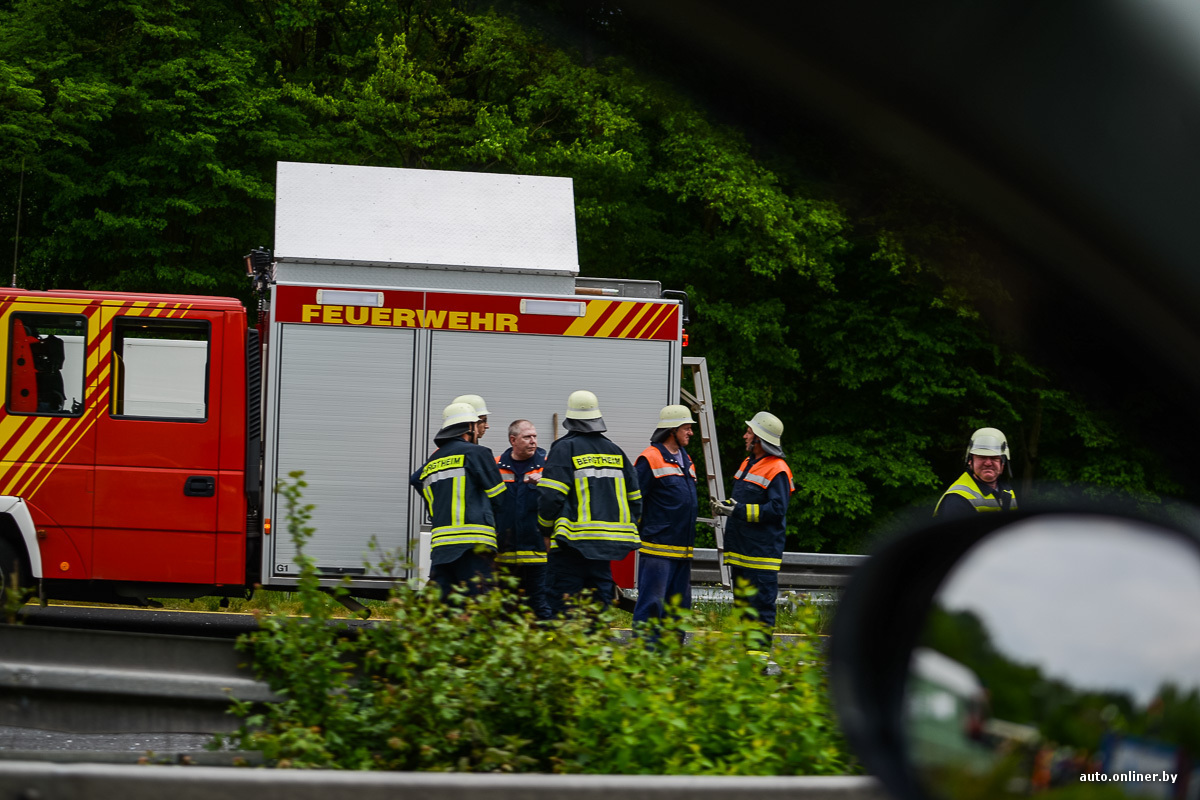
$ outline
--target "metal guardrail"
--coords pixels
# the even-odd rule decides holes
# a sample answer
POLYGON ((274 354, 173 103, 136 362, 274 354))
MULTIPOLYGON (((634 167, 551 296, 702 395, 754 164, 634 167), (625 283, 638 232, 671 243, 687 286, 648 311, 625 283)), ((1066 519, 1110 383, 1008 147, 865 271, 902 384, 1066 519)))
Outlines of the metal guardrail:
POLYGON ((886 800, 888 796, 875 778, 855 776, 809 777, 776 777, 581 775, 343 772, 323 770, 272 770, 187 766, 125 766, 86 764, 52 764, 29 762, 0 762, 0 798, 41 798, 57 800, 93 800, 98 797, 119 797, 123 800, 160 800, 165 796, 181 800, 319 800, 352 796, 357 800, 394 800, 398 795, 411 800, 460 800, 464 797, 486 797, 490 800, 559 800, 565 796, 580 800, 608 800, 615 796, 644 800, 886 800))
POLYGON ((230 641, 192 637, 0 625, 0 725, 81 732, 215 732, 235 729, 237 721, 227 713, 231 696, 255 702, 279 699, 242 664, 246 658, 235 651, 230 641))
MULTIPOLYGON (((797 591, 824 590, 840 588, 848 582, 853 571, 866 560, 869 556, 855 555, 784 552, 783 563, 779 576, 780 591, 797 591)), ((705 548, 695 550, 691 574, 692 587, 721 584, 718 568, 717 550, 705 548)))

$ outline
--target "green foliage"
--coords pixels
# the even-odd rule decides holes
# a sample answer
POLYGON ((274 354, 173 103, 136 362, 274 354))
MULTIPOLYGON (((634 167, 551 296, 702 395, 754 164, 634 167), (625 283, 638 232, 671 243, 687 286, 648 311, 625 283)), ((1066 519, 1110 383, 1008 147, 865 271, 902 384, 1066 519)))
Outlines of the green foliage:
POLYGON ((6 98, 19 107, 17 114, 4 113, 3 126, 15 147, 7 148, 0 168, 13 177, 25 158, 27 203, 21 276, 25 285, 233 292, 237 286, 232 277, 207 262, 213 252, 244 250, 246 240, 265 240, 270 228, 245 222, 261 214, 272 196, 269 166, 281 152, 263 145, 258 129, 276 94, 253 54, 256 45, 242 25, 216 5, 84 2, 68 4, 47 0, 8 4, 0 16, 0 58, 13 82, 6 98))
MULTIPOLYGON (((3 623, 11 625, 19 624, 23 621, 19 617, 20 612, 33 593, 33 589, 21 588, 19 580, 18 567, 14 560, 13 566, 6 565, 0 571, 0 611, 3 615, 3 623)), ((7 554, 6 550, 0 545, 0 557, 7 554)))
POLYGON ((1193 687, 1189 690, 1182 689, 1177 685, 1168 682, 1160 688, 1145 715, 1129 720, 1128 734, 1177 743, 1186 751, 1193 754, 1200 751, 1200 688, 1193 687))
MULTIPOLYGON (((786 156, 752 145, 740 130, 718 123, 671 87, 616 58, 559 46, 522 21, 478 3, 359 0, 171 0, 13 0, 0 7, 0 146, 0 231, 14 232, 19 171, 25 173, 19 281, 30 288, 83 288, 241 294, 240 258, 249 247, 271 242, 275 163, 284 160, 559 175, 574 179, 580 262, 584 274, 656 280, 691 293, 691 349, 709 358, 726 474, 740 461, 742 422, 765 407, 781 417, 798 489, 789 518, 789 549, 851 551, 864 548, 867 531, 914 504, 931 508, 939 490, 958 474, 969 430, 985 424, 1004 428, 1014 448, 1018 478, 1028 498, 1033 478, 1092 484, 1147 497, 1184 493, 1191 479, 1170 475, 1159 458, 1129 434, 1126 419, 1154 418, 1154 403, 1132 410, 1088 403, 983 322, 982 310, 1012 311, 1012 293, 997 276, 1004 257, 948 203, 921 183, 816 130, 790 130, 786 156)), ((618 19, 593 20, 595 42, 622 35, 618 19)))
MULTIPOLYGON (((356 769, 554 772, 561 773, 782 774, 840 774, 850 767, 830 714, 824 674, 810 640, 775 651, 781 674, 764 675, 764 661, 745 652, 740 639, 754 624, 744 618, 727 622, 727 634, 698 636, 690 645, 680 644, 687 615, 668 625, 654 645, 641 638, 622 644, 588 614, 546 625, 519 611, 507 590, 472 598, 456 595, 443 602, 433 585, 421 593, 402 585, 376 614, 375 625, 352 632, 332 619, 330 599, 319 590, 312 561, 301 554, 299 594, 309 617, 263 616, 259 631, 241 639, 238 646, 253 655, 255 668, 284 699, 263 708, 234 703, 244 724, 234 737, 241 748, 259 750, 280 766, 356 769)), ((289 509, 288 529, 300 552, 311 531, 307 524, 309 507, 299 502, 303 482, 297 473, 279 489, 289 509)))

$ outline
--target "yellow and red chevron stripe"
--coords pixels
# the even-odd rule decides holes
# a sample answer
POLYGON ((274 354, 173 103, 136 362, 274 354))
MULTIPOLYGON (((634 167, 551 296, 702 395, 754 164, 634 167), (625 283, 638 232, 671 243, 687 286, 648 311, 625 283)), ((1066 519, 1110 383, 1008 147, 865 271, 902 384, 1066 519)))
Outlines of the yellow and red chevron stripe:
POLYGON ((564 335, 646 339, 659 338, 657 334, 668 321, 675 318, 677 306, 670 304, 604 300, 590 300, 585 316, 578 318, 564 331, 564 335))

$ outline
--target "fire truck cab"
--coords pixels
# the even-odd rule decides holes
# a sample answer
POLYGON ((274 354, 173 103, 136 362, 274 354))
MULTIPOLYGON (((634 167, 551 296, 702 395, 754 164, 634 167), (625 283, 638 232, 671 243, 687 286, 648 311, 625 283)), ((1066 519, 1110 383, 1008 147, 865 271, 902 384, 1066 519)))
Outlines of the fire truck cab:
POLYGON ((133 597, 159 583, 166 594, 173 584, 244 585, 246 574, 246 385, 247 313, 239 301, 224 298, 59 291, 35 292, 8 290, 0 301, 0 322, 7 345, 3 411, 0 415, 0 530, 6 575, 16 560, 27 579, 56 586, 56 596, 88 595, 93 582, 103 582, 113 594, 136 587, 133 597))

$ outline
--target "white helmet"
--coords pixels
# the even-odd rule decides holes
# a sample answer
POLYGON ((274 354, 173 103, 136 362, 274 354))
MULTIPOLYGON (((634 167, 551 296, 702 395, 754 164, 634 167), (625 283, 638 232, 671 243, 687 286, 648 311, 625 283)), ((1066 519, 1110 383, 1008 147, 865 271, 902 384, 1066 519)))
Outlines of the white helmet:
POLYGON ((695 420, 691 416, 690 411, 687 406, 681 405, 669 405, 662 408, 657 426, 657 429, 674 429, 686 424, 695 424, 695 420))
POLYGON ((457 401, 445 407, 442 416, 442 428, 445 429, 455 425, 478 422, 480 417, 470 403, 457 401))
POLYGON ((1011 456, 1006 437, 1003 432, 998 429, 986 426, 975 431, 972 435, 966 451, 965 460, 969 461, 970 455, 1000 456, 1006 465, 1011 456))
POLYGON ((781 444, 781 438, 784 427, 782 422, 774 415, 764 411, 760 411, 750 420, 745 423, 758 438, 778 448, 781 444))
POLYGON ((584 390, 574 391, 569 397, 565 419, 590 420, 601 418, 602 414, 599 408, 598 399, 594 393, 584 390))
POLYGON ((462 403, 469 404, 475 411, 478 416, 486 416, 490 413, 487 408, 484 400, 481 396, 474 394, 465 394, 457 397, 451 402, 455 404, 462 403))

